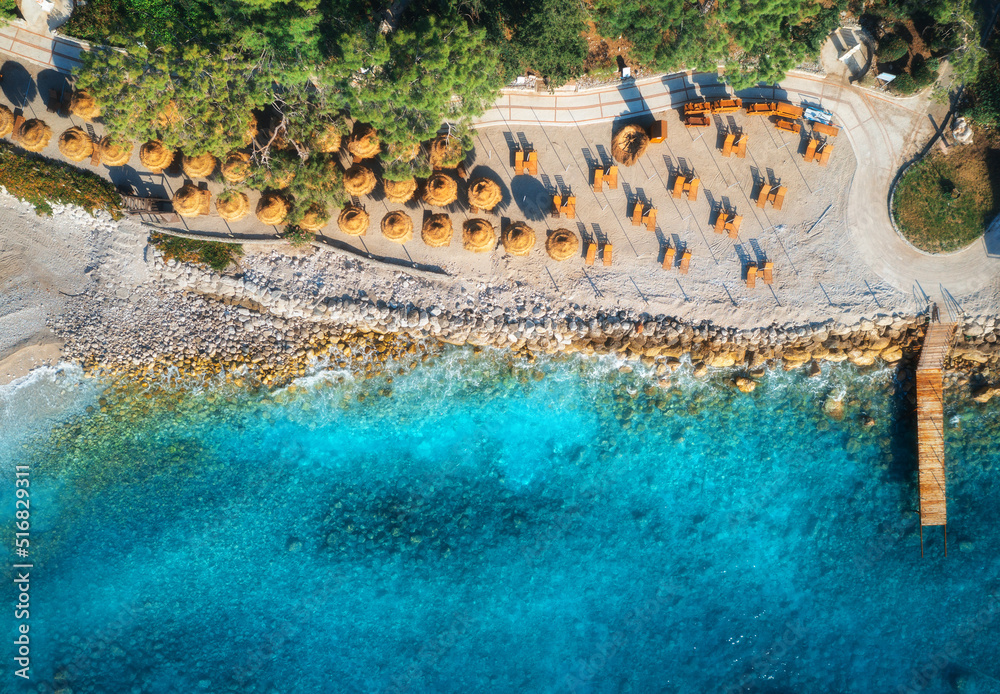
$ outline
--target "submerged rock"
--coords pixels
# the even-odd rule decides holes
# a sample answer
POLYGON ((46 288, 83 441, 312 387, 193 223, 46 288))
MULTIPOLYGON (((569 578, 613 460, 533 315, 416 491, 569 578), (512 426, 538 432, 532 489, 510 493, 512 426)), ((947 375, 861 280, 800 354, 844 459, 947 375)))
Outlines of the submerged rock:
POLYGON ((735 384, 738 390, 743 393, 752 393, 755 389, 757 384, 753 379, 744 377, 739 377, 735 379, 735 384))
POLYGON ((844 403, 842 397, 838 397, 834 395, 830 395, 826 400, 823 407, 825 414, 836 421, 841 421, 844 416, 844 403))
POLYGON ((978 403, 988 403, 992 398, 1000 393, 1000 387, 986 385, 974 390, 972 396, 973 400, 978 403))

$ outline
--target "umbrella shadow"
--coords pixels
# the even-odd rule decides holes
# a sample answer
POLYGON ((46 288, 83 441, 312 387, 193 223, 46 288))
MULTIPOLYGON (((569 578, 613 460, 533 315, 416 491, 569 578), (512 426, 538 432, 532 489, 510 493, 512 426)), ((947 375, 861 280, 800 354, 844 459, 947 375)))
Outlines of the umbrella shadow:
POLYGON ((511 180, 510 193, 514 203, 526 219, 532 221, 543 221, 546 217, 546 213, 538 204, 539 200, 550 197, 550 193, 540 181, 534 177, 526 175, 516 176, 511 180))

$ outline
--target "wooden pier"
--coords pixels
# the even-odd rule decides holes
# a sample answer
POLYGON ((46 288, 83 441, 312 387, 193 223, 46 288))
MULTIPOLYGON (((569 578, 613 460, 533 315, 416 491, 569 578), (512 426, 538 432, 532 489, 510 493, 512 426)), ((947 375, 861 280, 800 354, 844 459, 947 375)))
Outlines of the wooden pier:
POLYGON ((950 323, 931 322, 928 327, 924 340, 916 373, 918 433, 920 514, 921 553, 923 557, 923 526, 944 526, 945 557, 947 555, 947 518, 944 439, 943 386, 943 370, 955 324, 950 323))

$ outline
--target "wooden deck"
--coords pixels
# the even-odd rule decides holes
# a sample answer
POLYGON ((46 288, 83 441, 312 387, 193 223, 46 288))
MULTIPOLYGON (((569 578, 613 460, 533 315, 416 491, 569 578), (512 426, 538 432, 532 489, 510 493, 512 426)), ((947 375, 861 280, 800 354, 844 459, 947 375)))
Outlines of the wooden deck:
POLYGON ((921 526, 947 526, 944 441, 943 386, 943 365, 949 350, 951 337, 955 327, 955 323, 931 323, 926 333, 916 374, 918 431, 920 515, 921 526))

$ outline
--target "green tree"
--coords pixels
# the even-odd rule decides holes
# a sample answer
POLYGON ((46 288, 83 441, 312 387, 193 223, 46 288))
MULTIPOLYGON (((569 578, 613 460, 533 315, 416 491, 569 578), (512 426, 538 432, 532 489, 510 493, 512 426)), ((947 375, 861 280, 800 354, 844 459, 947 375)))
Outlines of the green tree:
POLYGON ((561 84, 579 75, 582 71, 587 52, 587 44, 582 35, 586 30, 585 16, 579 0, 543 0, 540 7, 517 32, 517 44, 522 50, 522 59, 527 67, 536 70, 556 84, 561 84))
POLYGON ((891 63, 907 55, 909 48, 907 43, 899 36, 895 34, 887 34, 880 39, 877 50, 877 56, 879 61, 886 63, 891 63))
POLYGON ((228 152, 246 145, 253 122, 252 110, 263 106, 273 99, 265 80, 261 79, 253 62, 229 46, 206 47, 192 44, 182 47, 164 46, 152 51, 139 44, 126 52, 98 47, 83 54, 83 66, 76 71, 76 87, 90 93, 100 106, 104 123, 111 134, 118 137, 143 140, 158 139, 169 147, 193 156, 207 152, 222 157, 228 152))

